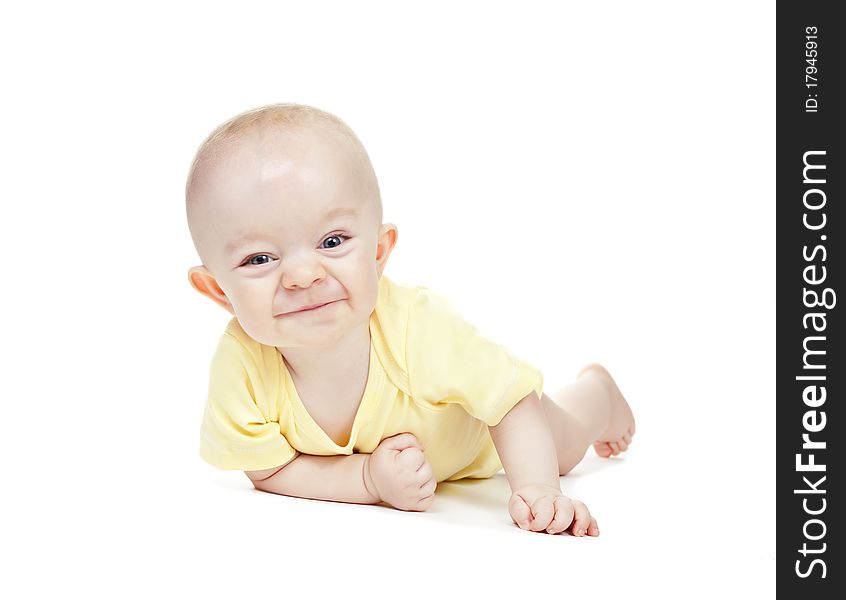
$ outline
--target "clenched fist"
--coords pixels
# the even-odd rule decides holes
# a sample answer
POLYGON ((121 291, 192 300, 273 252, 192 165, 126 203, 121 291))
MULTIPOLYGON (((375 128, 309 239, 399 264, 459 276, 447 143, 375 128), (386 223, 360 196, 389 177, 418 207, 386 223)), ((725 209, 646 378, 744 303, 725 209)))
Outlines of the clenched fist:
POLYGON ((433 477, 432 469, 423 453, 425 449, 412 433, 401 433, 383 440, 373 452, 368 456, 364 469, 367 487, 383 501, 398 509, 408 511, 426 511, 434 501, 434 494, 437 484, 433 477))
POLYGON ((599 531, 597 523, 583 502, 564 496, 559 488, 545 485, 525 485, 514 491, 509 502, 509 511, 513 521, 522 529, 533 531, 544 531, 551 534, 557 534, 569 529, 574 536, 599 536, 599 531))

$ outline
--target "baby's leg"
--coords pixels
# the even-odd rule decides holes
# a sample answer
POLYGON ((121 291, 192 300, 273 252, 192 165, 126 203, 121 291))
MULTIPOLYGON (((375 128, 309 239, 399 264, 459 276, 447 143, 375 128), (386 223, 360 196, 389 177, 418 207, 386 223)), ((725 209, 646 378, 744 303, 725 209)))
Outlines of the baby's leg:
POLYGON ((559 475, 567 474, 583 457, 588 447, 593 443, 596 453, 606 458, 626 450, 635 432, 634 418, 630 408, 610 374, 600 365, 593 363, 583 368, 579 373, 576 381, 553 394, 553 399, 543 393, 542 404, 554 437, 559 465, 559 475))

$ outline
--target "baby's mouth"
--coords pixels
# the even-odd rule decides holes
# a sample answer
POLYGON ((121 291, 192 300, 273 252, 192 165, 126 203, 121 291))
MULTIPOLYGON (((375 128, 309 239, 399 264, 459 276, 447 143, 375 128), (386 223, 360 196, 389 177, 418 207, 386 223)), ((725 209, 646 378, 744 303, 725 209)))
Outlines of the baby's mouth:
POLYGON ((334 303, 336 301, 331 301, 322 304, 314 305, 304 308, 280 314, 279 316, 285 316, 303 313, 309 312, 313 312, 321 309, 324 307, 334 303))

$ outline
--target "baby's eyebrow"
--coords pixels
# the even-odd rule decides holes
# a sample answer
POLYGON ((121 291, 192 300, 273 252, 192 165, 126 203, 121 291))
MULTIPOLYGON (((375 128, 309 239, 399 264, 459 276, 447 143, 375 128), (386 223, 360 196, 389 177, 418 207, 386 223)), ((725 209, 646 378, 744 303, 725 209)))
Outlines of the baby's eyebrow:
MULTIPOLYGON (((321 218, 320 223, 324 223, 332 219, 344 217, 356 217, 357 211, 351 207, 336 207, 326 212, 321 218)), ((227 244, 225 250, 225 254, 232 254, 242 246, 251 242, 258 241, 262 237, 248 234, 239 237, 227 244)))
POLYGON ((321 222, 324 222, 333 218, 345 216, 356 216, 357 212, 354 208, 350 207, 335 207, 323 215, 321 222))
POLYGON ((225 248, 225 253, 228 255, 234 254, 237 250, 238 251, 241 247, 258 240, 260 238, 250 235, 246 235, 238 238, 228 243, 225 248))

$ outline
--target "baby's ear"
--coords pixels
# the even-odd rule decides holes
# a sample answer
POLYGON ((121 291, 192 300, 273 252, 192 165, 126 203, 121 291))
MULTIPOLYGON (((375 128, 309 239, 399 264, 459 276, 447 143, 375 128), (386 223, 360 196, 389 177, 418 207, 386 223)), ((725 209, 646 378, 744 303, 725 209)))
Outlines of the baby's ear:
POLYGON ((380 278, 385 267, 390 254, 397 242, 398 232, 396 225, 390 223, 384 224, 380 227, 379 239, 377 245, 377 253, 376 258, 378 265, 378 271, 380 278))
POLYGON ((234 309, 223 291, 219 286, 215 278, 204 265, 192 267, 188 273, 189 281, 193 288, 203 295, 209 298, 232 314, 234 315, 234 309))

